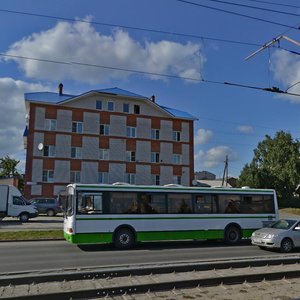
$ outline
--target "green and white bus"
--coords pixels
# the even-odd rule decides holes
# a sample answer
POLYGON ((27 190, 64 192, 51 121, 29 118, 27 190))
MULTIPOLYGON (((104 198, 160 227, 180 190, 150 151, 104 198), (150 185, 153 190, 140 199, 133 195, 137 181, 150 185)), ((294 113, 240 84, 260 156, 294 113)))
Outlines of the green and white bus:
POLYGON ((72 184, 67 186, 67 194, 64 223, 64 235, 67 241, 78 244, 113 243, 117 248, 126 249, 132 247, 136 242, 147 241, 188 240, 211 239, 223 239, 230 244, 238 243, 240 239, 250 237, 253 231, 266 225, 271 222, 278 220, 278 208, 276 194, 274 190, 244 188, 240 189, 232 188, 213 188, 185 187, 176 185, 160 186, 141 186, 125 184, 114 184, 110 185, 96 184, 72 184))

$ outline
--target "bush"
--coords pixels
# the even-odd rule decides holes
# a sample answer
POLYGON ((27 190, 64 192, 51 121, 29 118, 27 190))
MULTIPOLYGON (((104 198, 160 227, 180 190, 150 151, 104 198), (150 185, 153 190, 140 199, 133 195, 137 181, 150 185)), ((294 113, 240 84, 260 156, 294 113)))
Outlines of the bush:
POLYGON ((289 207, 294 208, 300 208, 300 198, 298 197, 292 197, 294 198, 286 199, 282 199, 278 200, 279 209, 280 208, 285 208, 289 207))

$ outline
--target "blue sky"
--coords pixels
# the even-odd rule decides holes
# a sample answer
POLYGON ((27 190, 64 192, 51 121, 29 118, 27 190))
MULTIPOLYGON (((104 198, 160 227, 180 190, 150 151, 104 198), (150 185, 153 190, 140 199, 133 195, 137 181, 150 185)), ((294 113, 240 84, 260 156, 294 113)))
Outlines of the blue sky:
MULTIPOLYGON (((196 116, 199 120, 195 122, 195 171, 208 170, 220 177, 223 171, 225 156, 229 155, 229 175, 238 176, 244 165, 250 162, 253 156, 253 150, 266 134, 274 136, 275 132, 281 130, 290 132, 295 139, 300 139, 300 97, 296 97, 222 84, 226 82, 265 88, 275 86, 284 91, 293 84, 300 81, 300 56, 285 50, 300 52, 300 47, 284 40, 272 47, 266 49, 246 62, 245 58, 263 44, 282 34, 300 42, 299 30, 210 9, 175 0, 87 0, 55 0, 49 1, 27 0, 1 0, 0 8, 0 157, 8 155, 21 160, 20 169, 24 168, 24 153, 21 136, 25 125, 24 92, 45 91, 57 91, 58 82, 64 83, 64 92, 72 94, 82 93, 92 89, 118 87, 149 97, 154 94, 159 104, 186 111, 196 116), (20 56, 64 62, 84 63, 117 68, 113 70, 104 68, 81 66, 77 64, 58 64, 15 58, 20 56), (144 71, 145 74, 119 71, 121 69, 144 71), (147 73, 163 74, 181 78, 174 78, 152 75, 147 73), (180 36, 172 33, 182 33, 188 36, 180 36), (104 23, 119 26, 105 26, 104 23), (134 30, 133 28, 153 30, 134 30), (169 33, 158 33, 153 31, 160 31, 169 33)), ((283 11, 299 15, 295 16, 231 5, 209 0, 191 0, 191 2, 295 27, 300 25, 300 5, 297 0, 286 0, 284 4, 298 7, 279 6, 284 2, 277 0, 262 1, 246 0, 227 0, 233 3, 283 11)), ((288 91, 300 95, 300 83, 288 91)))

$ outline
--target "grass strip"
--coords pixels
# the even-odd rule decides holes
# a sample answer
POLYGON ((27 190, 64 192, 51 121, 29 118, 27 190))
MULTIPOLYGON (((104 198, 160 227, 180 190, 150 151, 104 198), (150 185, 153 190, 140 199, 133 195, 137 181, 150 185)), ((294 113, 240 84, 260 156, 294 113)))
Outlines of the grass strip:
POLYGON ((8 241, 29 240, 47 240, 60 239, 64 239, 63 231, 61 230, 49 230, 45 231, 41 230, 40 231, 36 230, 38 231, 12 231, 0 232, 0 241, 8 241))
POLYGON ((296 215, 300 215, 300 208, 284 208, 279 210, 281 211, 279 212, 283 212, 296 215))

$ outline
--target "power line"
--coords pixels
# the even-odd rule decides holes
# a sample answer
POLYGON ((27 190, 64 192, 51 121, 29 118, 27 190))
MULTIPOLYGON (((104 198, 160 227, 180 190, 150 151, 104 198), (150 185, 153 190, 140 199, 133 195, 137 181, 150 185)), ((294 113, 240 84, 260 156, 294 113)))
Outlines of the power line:
POLYGON ((284 27, 291 29, 294 29, 299 30, 299 28, 285 24, 260 18, 247 15, 231 11, 218 8, 210 6, 204 5, 198 3, 192 2, 185 0, 176 0, 183 3, 192 5, 209 9, 219 11, 221 12, 230 14, 247 18, 263 22, 267 23, 284 27))
POLYGON ((287 12, 271 9, 254 6, 242 4, 235 3, 227 1, 219 0, 206 0, 212 2, 225 4, 235 6, 241 7, 248 8, 265 11, 275 13, 287 15, 299 17, 300 15, 300 14, 295 13, 287 12))
POLYGON ((266 88, 249 85, 230 82, 224 81, 218 81, 208 80, 201 78, 200 79, 196 78, 179 76, 175 75, 150 72, 140 70, 136 70, 124 68, 108 66, 92 64, 80 62, 70 61, 70 62, 54 60, 49 59, 35 58, 16 55, 12 55, 3 53, 0 53, 0 56, 7 57, 15 59, 19 59, 36 61, 48 63, 60 64, 72 66, 73 65, 88 67, 93 67, 111 70, 115 70, 124 72, 155 76, 171 78, 197 82, 209 83, 213 84, 224 85, 243 88, 258 90, 274 93, 289 95, 294 96, 300 96, 300 94, 290 93, 286 91, 281 90, 277 87, 266 88))
POLYGON ((212 41, 228 43, 244 45, 253 46, 261 46, 261 44, 233 40, 217 38, 210 37, 198 35, 183 33, 159 30, 146 28, 130 26, 118 24, 99 22, 85 20, 75 19, 64 17, 32 13, 12 10, 0 9, 0 12, 7 13, 29 16, 45 18, 59 20, 71 22, 77 22, 86 23, 94 25, 98 25, 112 27, 116 27, 133 30, 140 31, 151 32, 151 33, 171 35, 175 36, 192 38, 204 40, 208 40, 212 41))
POLYGON ((300 9, 300 7, 298 6, 286 4, 277 3, 273 2, 258 0, 249 0, 247 1, 261 3, 266 4, 270 4, 276 6, 278 6, 287 7, 300 9))

